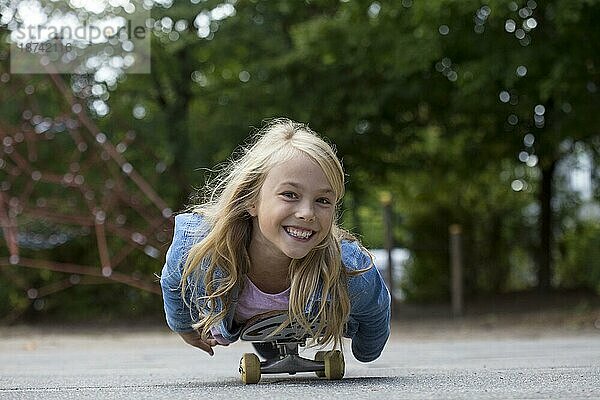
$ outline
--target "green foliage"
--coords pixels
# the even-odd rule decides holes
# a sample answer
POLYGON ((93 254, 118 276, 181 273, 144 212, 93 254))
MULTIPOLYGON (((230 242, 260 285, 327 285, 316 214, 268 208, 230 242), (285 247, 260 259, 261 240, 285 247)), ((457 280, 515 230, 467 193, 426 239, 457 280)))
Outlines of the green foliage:
POLYGON ((595 291, 600 294, 600 223, 597 221, 586 221, 578 224, 563 235, 562 246, 563 252, 562 256, 557 264, 556 274, 556 278, 562 287, 572 288, 574 287, 579 288, 584 287, 595 291))
MULTIPOLYGON (((518 268, 512 255, 522 251, 531 251, 534 234, 532 226, 528 226, 523 217, 524 212, 532 198, 533 187, 526 193, 515 193, 508 182, 500 177, 509 173, 502 168, 512 168, 512 164, 489 167, 485 170, 473 170, 470 175, 457 173, 461 168, 457 165, 444 165, 439 153, 426 171, 403 177, 402 183, 397 184, 398 207, 405 216, 403 229, 407 232, 408 240, 406 244, 413 256, 403 286, 409 300, 447 300, 449 281, 449 236, 448 229, 451 224, 459 224, 462 228, 462 245, 465 273, 466 294, 496 293, 511 289, 508 279, 513 268, 518 268), (496 179, 505 184, 498 186, 496 179)), ((451 150, 444 153, 451 155, 451 150)))
MULTIPOLYGON (((599 1, 556 0, 547 2, 451 0, 435 1, 363 0, 351 1, 317 0, 310 1, 256 0, 235 3, 235 15, 211 22, 209 37, 199 38, 194 22, 200 12, 208 13, 222 2, 213 0, 198 3, 175 2, 170 8, 154 7, 152 18, 188 22, 175 41, 163 29, 156 29, 152 38, 152 74, 125 76, 114 87, 101 83, 111 113, 94 121, 112 143, 121 145, 122 154, 174 210, 181 210, 215 165, 224 161, 264 118, 283 116, 305 121, 335 144, 349 175, 342 219, 344 226, 361 235, 368 246, 383 246, 382 215, 379 194, 383 189, 394 194, 395 240, 413 254, 403 287, 410 301, 444 300, 448 298, 448 225, 455 223, 462 225, 467 294, 476 295, 523 288, 532 284, 541 241, 539 205, 543 194, 540 182, 551 166, 576 153, 578 144, 586 148, 596 166, 600 155, 598 99, 599 1), (523 29, 529 18, 534 18, 536 27, 523 29), (534 143, 523 143, 526 134, 534 135, 534 143), (514 32, 506 27, 511 19, 515 23, 514 32), (517 160, 522 151, 530 162, 517 160), (542 105, 542 119, 534 107, 542 105)), ((562 249, 555 280, 561 285, 598 287, 596 224, 584 223, 562 233, 563 221, 575 220, 578 203, 570 198, 568 182, 554 177, 554 187, 556 231, 562 249)), ((157 309, 158 299, 136 289, 98 284, 102 278, 85 278, 71 288, 45 295, 41 313, 60 316, 93 314, 138 316, 157 309)), ((12 75, 7 83, 8 53, 5 31, 0 31, 1 127, 21 125, 25 109, 51 118, 70 113, 70 106, 46 77, 12 75), (35 88, 34 97, 25 93, 28 86, 35 88)), ((0 316, 27 310, 32 317, 40 314, 25 292, 30 288, 57 288, 72 277, 68 274, 6 266, 0 276, 0 316)), ((70 245, 44 249, 22 249, 21 257, 100 265, 93 232, 46 224, 26 215, 19 217, 20 229, 34 234, 68 233, 70 245)), ((69 169, 68 138, 65 134, 52 141, 66 154, 58 161, 56 148, 39 147, 38 163, 44 170, 63 175, 69 169)), ((68 199, 63 188, 40 183, 35 186, 48 199, 59 199, 55 206, 64 211, 89 208, 88 201, 68 199)), ((132 255, 123 259, 128 274, 147 277, 159 271, 161 261, 132 255)), ((142 232, 148 223, 131 209, 107 219, 126 218, 126 229, 142 232)), ((112 165, 86 174, 86 183, 97 188, 105 185, 106 173, 119 167, 112 165)), ((14 193, 26 193, 29 184, 0 169, 0 183, 10 179, 14 193)), ((112 256, 129 242, 125 233, 107 239, 112 256)), ((94 100, 90 90, 75 91, 75 99, 86 107, 94 100)), ((98 193, 97 203, 105 205, 115 200, 107 189, 98 193)), ((66 80, 74 89, 82 79, 93 85, 93 78, 73 76, 66 80)), ((133 189, 129 181, 117 181, 125 194, 133 189)), ((5 241, 0 241, 0 258, 8 253, 5 241)), ((593 179, 597 184, 599 169, 593 167, 593 179)), ((138 208, 149 207, 141 198, 138 208)))

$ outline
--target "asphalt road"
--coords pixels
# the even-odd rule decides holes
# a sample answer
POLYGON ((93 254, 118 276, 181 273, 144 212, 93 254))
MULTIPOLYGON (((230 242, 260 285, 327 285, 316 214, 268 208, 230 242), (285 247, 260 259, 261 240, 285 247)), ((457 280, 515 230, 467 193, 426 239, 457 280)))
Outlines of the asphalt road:
MULTIPOLYGON (((354 361, 346 345, 346 375, 342 381, 321 380, 312 374, 282 375, 265 376, 258 385, 244 386, 239 379, 237 368, 241 354, 252 349, 247 342, 219 348, 213 358, 184 344, 178 337, 163 330, 148 332, 56 333, 42 334, 39 330, 0 330, 0 399, 60 399, 83 398, 130 399, 145 398, 196 399, 252 399, 256 398, 281 399, 417 399, 491 399, 600 398, 600 333, 587 331, 583 333, 536 333, 496 335, 492 332, 473 334, 458 334, 439 332, 434 336, 421 335, 416 331, 393 335, 383 355, 374 363, 364 364, 354 361)), ((315 351, 306 350, 305 357, 315 351)))

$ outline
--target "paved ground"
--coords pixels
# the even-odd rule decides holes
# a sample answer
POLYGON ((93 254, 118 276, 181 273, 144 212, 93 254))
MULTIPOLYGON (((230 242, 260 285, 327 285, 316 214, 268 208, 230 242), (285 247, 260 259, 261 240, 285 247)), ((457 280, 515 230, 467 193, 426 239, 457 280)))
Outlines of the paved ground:
POLYGON ((178 337, 160 329, 131 332, 104 330, 100 332, 72 332, 65 329, 42 333, 40 328, 13 328, 0 330, 0 399, 38 398, 43 399, 92 398, 126 399, 145 398, 210 399, 218 398, 237 399, 269 398, 284 399, 329 398, 360 399, 499 398, 532 399, 563 398, 600 398, 600 325, 577 329, 561 326, 522 325, 516 321, 501 326, 482 318, 470 323, 441 321, 411 322, 394 328, 394 333, 383 356, 375 362, 368 364, 357 363, 346 348, 346 377, 341 381, 333 382, 319 379, 309 374, 266 376, 258 385, 244 386, 239 380, 237 370, 240 354, 251 349, 248 343, 237 343, 219 350, 213 359, 184 344, 178 337))

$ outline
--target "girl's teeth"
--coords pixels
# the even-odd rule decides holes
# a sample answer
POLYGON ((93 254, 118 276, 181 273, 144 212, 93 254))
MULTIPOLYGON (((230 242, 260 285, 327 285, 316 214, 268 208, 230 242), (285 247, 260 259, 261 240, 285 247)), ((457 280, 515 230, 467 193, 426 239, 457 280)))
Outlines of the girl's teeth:
POLYGON ((306 239, 312 235, 312 231, 296 230, 298 229, 291 228, 287 228, 286 231, 291 235, 295 237, 306 239))

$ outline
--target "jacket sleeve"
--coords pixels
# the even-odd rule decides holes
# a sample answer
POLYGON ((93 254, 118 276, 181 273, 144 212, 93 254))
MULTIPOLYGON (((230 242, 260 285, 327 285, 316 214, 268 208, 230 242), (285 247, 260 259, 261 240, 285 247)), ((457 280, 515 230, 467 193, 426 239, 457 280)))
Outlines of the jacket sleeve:
POLYGON ((166 321, 171 330, 178 332, 188 332, 193 331, 192 325, 195 321, 191 311, 197 307, 191 307, 192 303, 192 297, 190 291, 186 290, 185 302, 182 296, 181 283, 182 272, 187 256, 192 245, 201 240, 200 231, 200 227, 201 217, 193 214, 180 214, 175 217, 175 223, 173 240, 166 254, 166 261, 161 274, 160 282, 162 290, 166 321))
MULTIPOLYGON (((348 283, 351 306, 351 310, 346 335, 352 339, 352 351, 354 356, 358 361, 365 362, 373 361, 379 357, 390 335, 391 298, 388 290, 377 268, 374 265, 366 272, 350 277, 348 283)), ((370 257, 362 251, 357 242, 344 242, 342 246, 342 256, 343 262, 347 269, 354 270, 368 268, 371 263, 370 257)))

